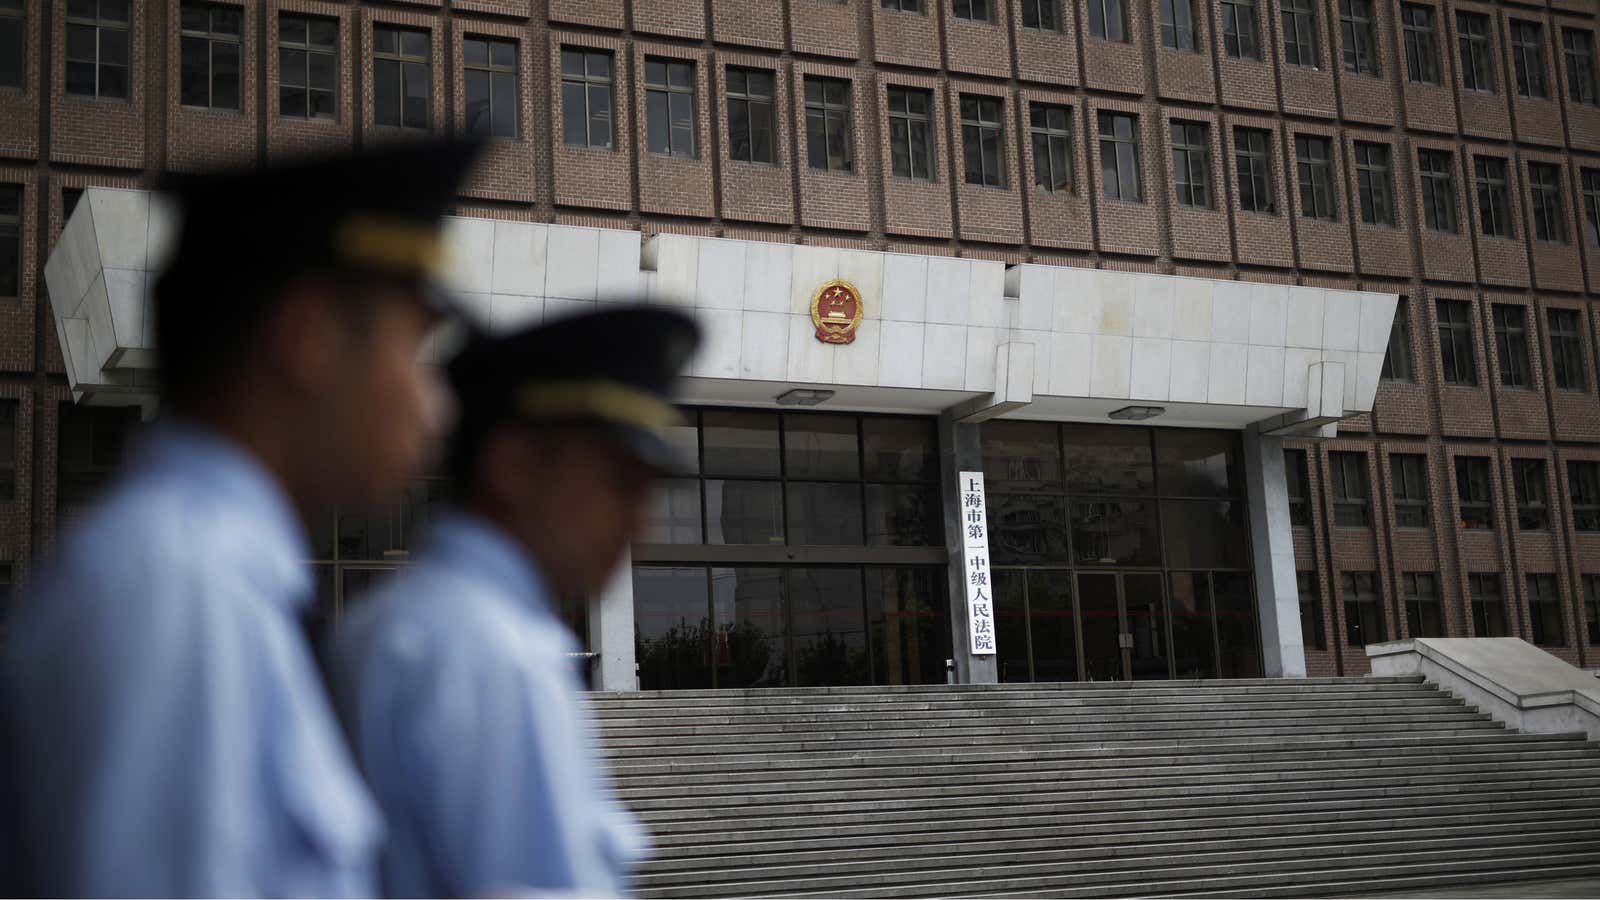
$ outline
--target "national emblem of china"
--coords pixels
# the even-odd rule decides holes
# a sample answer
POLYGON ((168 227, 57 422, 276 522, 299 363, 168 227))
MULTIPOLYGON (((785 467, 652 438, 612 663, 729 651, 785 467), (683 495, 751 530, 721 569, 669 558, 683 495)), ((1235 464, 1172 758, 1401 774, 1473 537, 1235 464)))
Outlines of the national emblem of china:
POLYGON ((852 343, 863 316, 863 301, 857 288, 851 282, 841 279, 833 279, 822 284, 813 295, 810 307, 811 318, 816 328, 815 338, 825 343, 842 344, 852 343))

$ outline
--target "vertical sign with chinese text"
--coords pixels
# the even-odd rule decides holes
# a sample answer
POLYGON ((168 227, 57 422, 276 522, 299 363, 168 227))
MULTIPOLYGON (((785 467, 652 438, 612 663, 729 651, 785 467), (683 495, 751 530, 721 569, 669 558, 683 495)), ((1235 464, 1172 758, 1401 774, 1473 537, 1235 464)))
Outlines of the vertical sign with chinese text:
POLYGON ((993 593, 990 574, 985 497, 982 472, 959 472, 960 515, 963 539, 963 570, 967 601, 967 616, 972 656, 994 655, 996 651, 993 593))

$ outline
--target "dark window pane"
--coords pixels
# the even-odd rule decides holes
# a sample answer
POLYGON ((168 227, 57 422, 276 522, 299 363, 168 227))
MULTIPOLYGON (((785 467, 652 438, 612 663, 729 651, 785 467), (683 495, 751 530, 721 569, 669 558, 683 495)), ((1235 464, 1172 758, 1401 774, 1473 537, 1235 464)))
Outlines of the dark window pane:
POLYGON ((755 476, 778 476, 780 472, 778 416, 770 413, 756 412, 707 411, 702 414, 704 453, 704 469, 707 475, 755 476))
POLYGON ((992 421, 982 424, 985 480, 987 489, 993 491, 1010 491, 1061 490, 1061 454, 1056 426, 1050 424, 992 421))
POLYGON ((588 97, 590 124, 589 129, 589 147, 610 148, 612 144, 612 116, 610 87, 606 85, 590 85, 588 89, 588 97))
POLYGON ((779 545, 783 543, 783 500, 781 484, 774 482, 706 480, 704 484, 705 492, 706 540, 707 544, 746 545, 779 545))
POLYGON ((1176 678, 1215 677, 1216 669, 1209 576, 1204 573, 1172 573, 1170 580, 1169 604, 1173 639, 1173 653, 1176 678))
POLYGON ((870 484, 865 486, 866 508, 866 543, 870 546, 937 546, 942 544, 942 510, 938 505, 937 491, 931 487, 904 485, 884 485, 870 484))
POLYGON ((989 494, 987 498, 991 562, 997 565, 1034 562, 1061 561, 1067 557, 1067 547, 1064 503, 1060 498, 997 494, 989 494))
POLYGON ((513 138, 517 136, 516 113, 517 108, 515 75, 505 72, 495 72, 492 77, 492 96, 493 100, 492 115, 492 133, 499 137, 513 138))
POLYGON ((464 75, 466 97, 465 114, 465 129, 468 134, 479 136, 487 136, 490 132, 490 99, 489 72, 480 70, 467 70, 464 75))
POLYGON ((912 481, 934 481, 938 479, 937 438, 933 422, 928 420, 866 417, 861 420, 864 450, 863 476, 871 480, 912 481))
POLYGON ((996 660, 998 679, 1002 684, 1032 681, 1031 658, 1028 637, 1027 598, 1027 570, 994 570, 993 594, 997 651, 996 660))
POLYGON ((645 690, 711 688, 711 667, 712 635, 707 573, 702 567, 658 567, 636 566, 633 571, 634 615, 640 687, 645 690))
POLYGON ((577 51, 564 49, 561 54, 561 71, 564 76, 582 76, 584 72, 584 53, 577 51))
POLYGON ((856 417, 812 415, 784 416, 785 475, 790 478, 845 479, 859 478, 860 470, 856 417))
POLYGON ((1074 493, 1148 494, 1154 492, 1154 474, 1149 431, 1118 426, 1091 426, 1069 425, 1063 427, 1067 491, 1074 493))
POLYGON ((213 108, 238 110, 240 106, 239 83, 240 76, 239 45, 226 42, 212 42, 212 93, 211 104, 213 108))
POLYGON ((430 43, 430 36, 424 31, 404 30, 399 32, 400 38, 400 52, 407 56, 425 56, 429 53, 430 43))
POLYGON ((1166 540, 1166 565, 1175 568, 1250 568, 1250 558, 1244 504, 1238 501, 1163 501, 1162 506, 1162 523, 1166 540))
POLYGON ((466 65, 473 66, 488 66, 488 43, 482 39, 468 38, 463 40, 463 58, 466 65))
POLYGON ((1033 570, 1027 573, 1028 612, 1027 621, 1033 666, 1033 681, 1048 682, 1077 680, 1078 672, 1072 597, 1072 578, 1068 571, 1033 570))
POLYGON ((180 103, 189 106, 207 106, 209 101, 209 42, 204 39, 185 37, 181 39, 180 58, 180 103))
POLYGON ((0 18, 0 85, 15 87, 21 87, 23 83, 24 28, 23 20, 14 18, 0 18))
POLYGON ((127 99, 128 94, 128 70, 126 66, 114 65, 101 65, 99 69, 99 96, 105 98, 127 99))
POLYGON ((337 42, 338 24, 337 20, 318 18, 311 18, 309 22, 309 43, 314 46, 331 49, 335 47, 337 42))
POLYGON ((801 686, 866 684, 871 677, 863 599, 861 571, 855 568, 806 567, 789 569, 788 588, 795 659, 795 684, 801 686))
POLYGON ((944 659, 948 658, 951 638, 946 609, 943 569, 931 569, 866 567, 865 572, 867 622, 874 666, 873 682, 877 684, 937 684, 945 681, 944 659))
POLYGON ((1071 537, 1074 560, 1083 565, 1159 565, 1160 551, 1154 503, 1146 501, 1108 500, 1104 501, 1072 501, 1071 506, 1071 537))
MULTIPOLYGON (((279 68, 280 84, 284 86, 305 87, 307 78, 307 51, 285 48, 279 48, 279 68)), ((303 115, 303 100, 300 111, 303 115)))
POLYGON ((1243 492, 1243 483, 1240 471, 1239 444, 1233 435, 1219 432, 1172 430, 1156 430, 1155 437, 1160 493, 1165 496, 1240 496, 1243 492))
POLYGON ((713 568, 711 578, 716 627, 712 650, 718 688, 779 687, 789 684, 789 662, 786 650, 785 577, 782 569, 744 568, 713 568))
POLYGON ((862 489, 858 483, 791 483, 786 486, 786 513, 788 528, 788 542, 793 545, 861 545, 863 541, 863 526, 862 489))
POLYGON ((668 153, 670 149, 669 139, 668 106, 668 98, 666 93, 661 91, 647 91, 646 99, 647 119, 647 148, 650 152, 661 153, 668 153))
POLYGON ((380 125, 399 126, 401 122, 401 98, 400 94, 401 64, 397 60, 383 59, 375 59, 373 65, 374 114, 376 123, 380 125))
POLYGON ((425 129, 429 126, 429 102, 430 86, 428 68, 422 64, 407 63, 404 67, 405 81, 405 92, 404 123, 405 127, 425 129))
POLYGON ((310 53, 308 60, 308 81, 310 87, 331 92, 335 89, 337 81, 336 57, 329 53, 310 53))
POLYGON ((1218 676, 1225 678, 1247 678, 1260 677, 1261 671, 1258 640, 1256 635, 1254 606, 1249 585, 1250 576, 1243 573, 1214 573, 1213 586, 1219 648, 1218 676))
POLYGON ((581 147, 587 145, 587 122, 584 103, 585 87, 582 83, 562 82, 562 104, 563 138, 565 145, 581 147))

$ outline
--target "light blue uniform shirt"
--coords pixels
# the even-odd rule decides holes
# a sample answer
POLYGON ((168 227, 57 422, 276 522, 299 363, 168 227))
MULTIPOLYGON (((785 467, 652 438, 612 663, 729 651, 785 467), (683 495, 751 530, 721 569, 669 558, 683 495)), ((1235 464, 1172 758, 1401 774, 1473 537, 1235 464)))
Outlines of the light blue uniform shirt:
POLYGON ((333 691, 359 759, 388 822, 389 840, 381 861, 386 892, 392 896, 471 896, 515 892, 616 896, 627 890, 630 867, 643 849, 642 834, 613 798, 594 744, 581 685, 565 654, 577 646, 557 615, 542 576, 509 537, 483 520, 453 513, 441 518, 417 563, 360 605, 341 625, 329 664, 333 691))
POLYGON ((339 732, 296 617, 313 595, 302 528, 277 483, 242 450, 199 428, 169 423, 153 429, 122 477, 73 533, 17 611, 0 671, 11 728, 12 774, 33 893, 48 895, 223 896, 362 896, 373 892, 381 823, 339 732))

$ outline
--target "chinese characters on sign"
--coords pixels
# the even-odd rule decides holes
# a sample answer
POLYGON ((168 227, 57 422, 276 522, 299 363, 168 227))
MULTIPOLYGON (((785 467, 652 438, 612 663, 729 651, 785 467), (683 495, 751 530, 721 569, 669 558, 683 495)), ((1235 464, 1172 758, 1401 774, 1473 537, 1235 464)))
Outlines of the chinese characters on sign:
POLYGON ((965 472, 959 472, 960 511, 963 539, 963 570, 966 587, 967 607, 971 653, 976 656, 996 654, 994 608, 988 549, 986 507, 982 472, 965 472))

